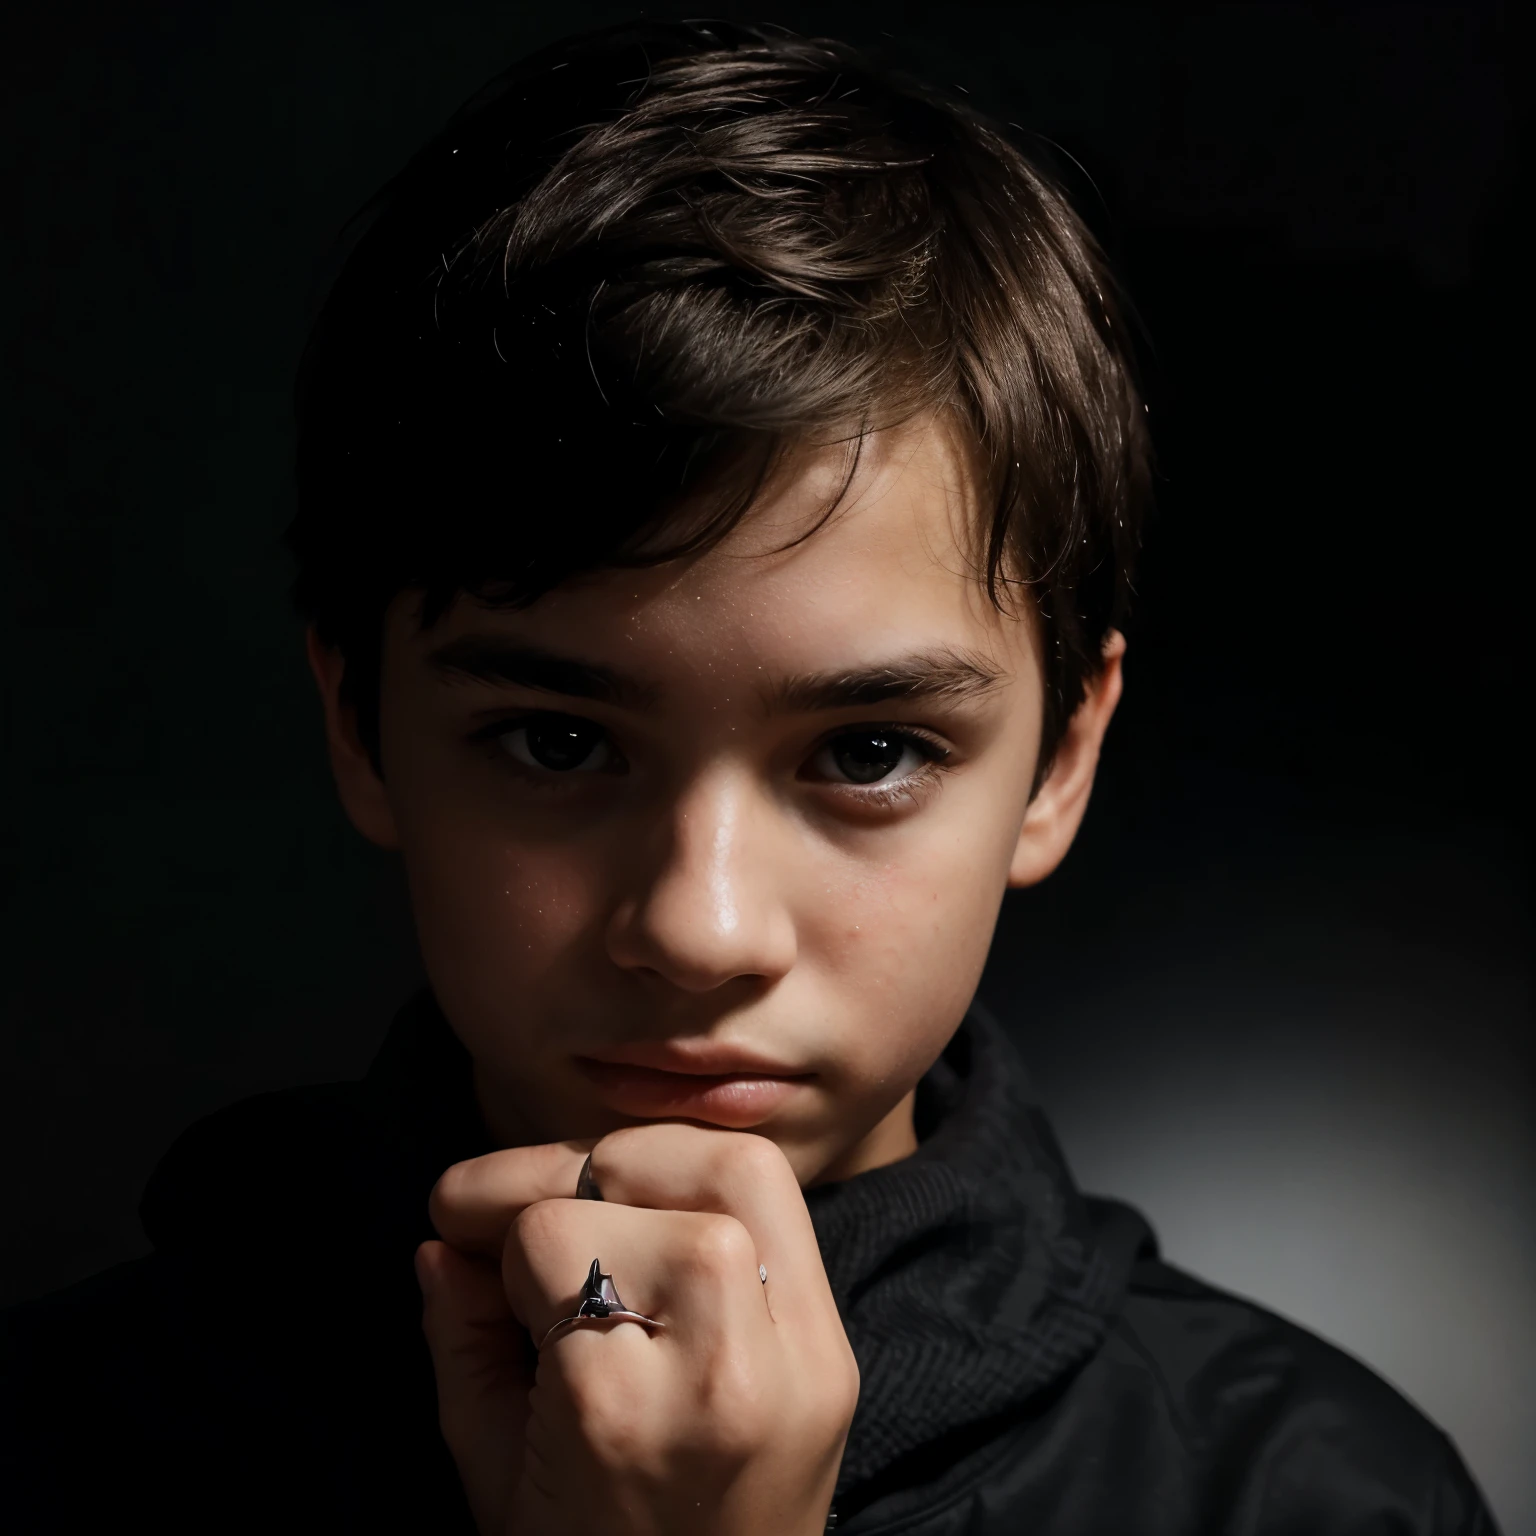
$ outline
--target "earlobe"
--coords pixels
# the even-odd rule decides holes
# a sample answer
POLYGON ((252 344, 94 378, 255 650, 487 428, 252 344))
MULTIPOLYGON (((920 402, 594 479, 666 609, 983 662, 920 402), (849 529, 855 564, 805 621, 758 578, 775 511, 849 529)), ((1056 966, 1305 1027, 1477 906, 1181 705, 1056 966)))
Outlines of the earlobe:
POLYGON ((1063 732, 1049 772, 1026 811, 1010 867, 1008 887, 1021 888, 1038 883, 1055 870, 1065 856, 1083 820, 1091 794, 1103 740, 1123 688, 1122 663, 1126 640, 1115 630, 1105 639, 1103 665, 1063 732))
POLYGON ((324 712, 328 751, 335 782, 344 810, 355 828, 368 840, 385 849, 396 850, 400 846, 395 821, 386 789, 357 731, 355 711, 343 697, 342 684, 346 662, 340 651, 325 645, 311 625, 306 636, 308 662, 319 691, 324 712))

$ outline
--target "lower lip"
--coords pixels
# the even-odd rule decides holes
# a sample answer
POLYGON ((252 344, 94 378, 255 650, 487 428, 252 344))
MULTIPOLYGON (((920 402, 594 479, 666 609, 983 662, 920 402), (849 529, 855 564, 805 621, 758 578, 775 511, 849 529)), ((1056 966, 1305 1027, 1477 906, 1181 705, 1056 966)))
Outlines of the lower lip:
POLYGON ((686 1117, 727 1128, 744 1129, 763 1123, 809 1082, 807 1077, 781 1077, 741 1074, 703 1076, 582 1059, 578 1063, 606 1106, 620 1113, 641 1118, 686 1117))

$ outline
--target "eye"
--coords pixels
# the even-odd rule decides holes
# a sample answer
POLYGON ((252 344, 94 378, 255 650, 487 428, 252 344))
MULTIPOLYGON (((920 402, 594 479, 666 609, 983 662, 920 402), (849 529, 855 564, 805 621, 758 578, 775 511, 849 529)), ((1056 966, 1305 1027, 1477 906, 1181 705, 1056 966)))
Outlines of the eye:
POLYGON ((937 744, 909 732, 876 726, 842 732, 826 741, 813 756, 809 765, 817 777, 833 782, 868 785, 908 778, 948 755, 937 744))
POLYGON ((541 771, 555 773, 596 772, 611 768, 617 760, 617 754, 606 731, 596 724, 576 717, 552 714, 504 724, 495 729, 493 739, 506 754, 525 766, 541 771))

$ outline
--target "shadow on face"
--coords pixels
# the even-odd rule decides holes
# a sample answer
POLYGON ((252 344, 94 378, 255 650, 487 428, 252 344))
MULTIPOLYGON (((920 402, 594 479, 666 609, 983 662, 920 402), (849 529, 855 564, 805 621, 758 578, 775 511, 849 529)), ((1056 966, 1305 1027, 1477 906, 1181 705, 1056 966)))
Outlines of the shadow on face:
POLYGON ((1032 803, 1029 794, 1040 742, 1041 678, 1033 616, 1002 614, 987 598, 970 555, 975 502, 955 437, 932 419, 868 438, 840 502, 847 458, 839 447, 802 450, 725 540, 699 557, 641 571, 599 571, 568 582, 519 612, 461 597, 434 626, 420 628, 415 593, 401 594, 386 615, 380 708, 383 781, 355 748, 331 685, 332 750, 344 801, 365 836, 403 853, 427 972, 445 1013, 475 1058, 482 1105, 495 1135, 506 1142, 595 1134, 647 1118, 684 1118, 771 1135, 808 1179, 911 1150, 910 1091, 951 1035, 975 991, 1005 887, 1042 878, 1066 850, 1081 814, 1114 688, 1091 693, 1053 771, 1032 803))

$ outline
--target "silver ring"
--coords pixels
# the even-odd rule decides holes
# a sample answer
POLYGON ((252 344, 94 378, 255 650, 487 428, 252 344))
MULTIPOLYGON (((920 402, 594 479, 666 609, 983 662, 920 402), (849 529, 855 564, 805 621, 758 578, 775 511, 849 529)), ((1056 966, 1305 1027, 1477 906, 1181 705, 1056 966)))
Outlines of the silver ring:
POLYGON ((625 1308, 614 1287, 611 1276, 601 1272, 599 1259, 594 1259, 585 1282, 577 1310, 572 1316, 559 1320, 548 1329, 537 1347, 542 1349, 556 1333, 563 1329, 598 1321, 625 1321, 638 1323, 660 1332, 665 1329, 665 1324, 625 1308))
POLYGON ((575 1198, 589 1200, 602 1201, 603 1197, 591 1171, 591 1156, 589 1153, 580 1170, 576 1187, 575 1198))

